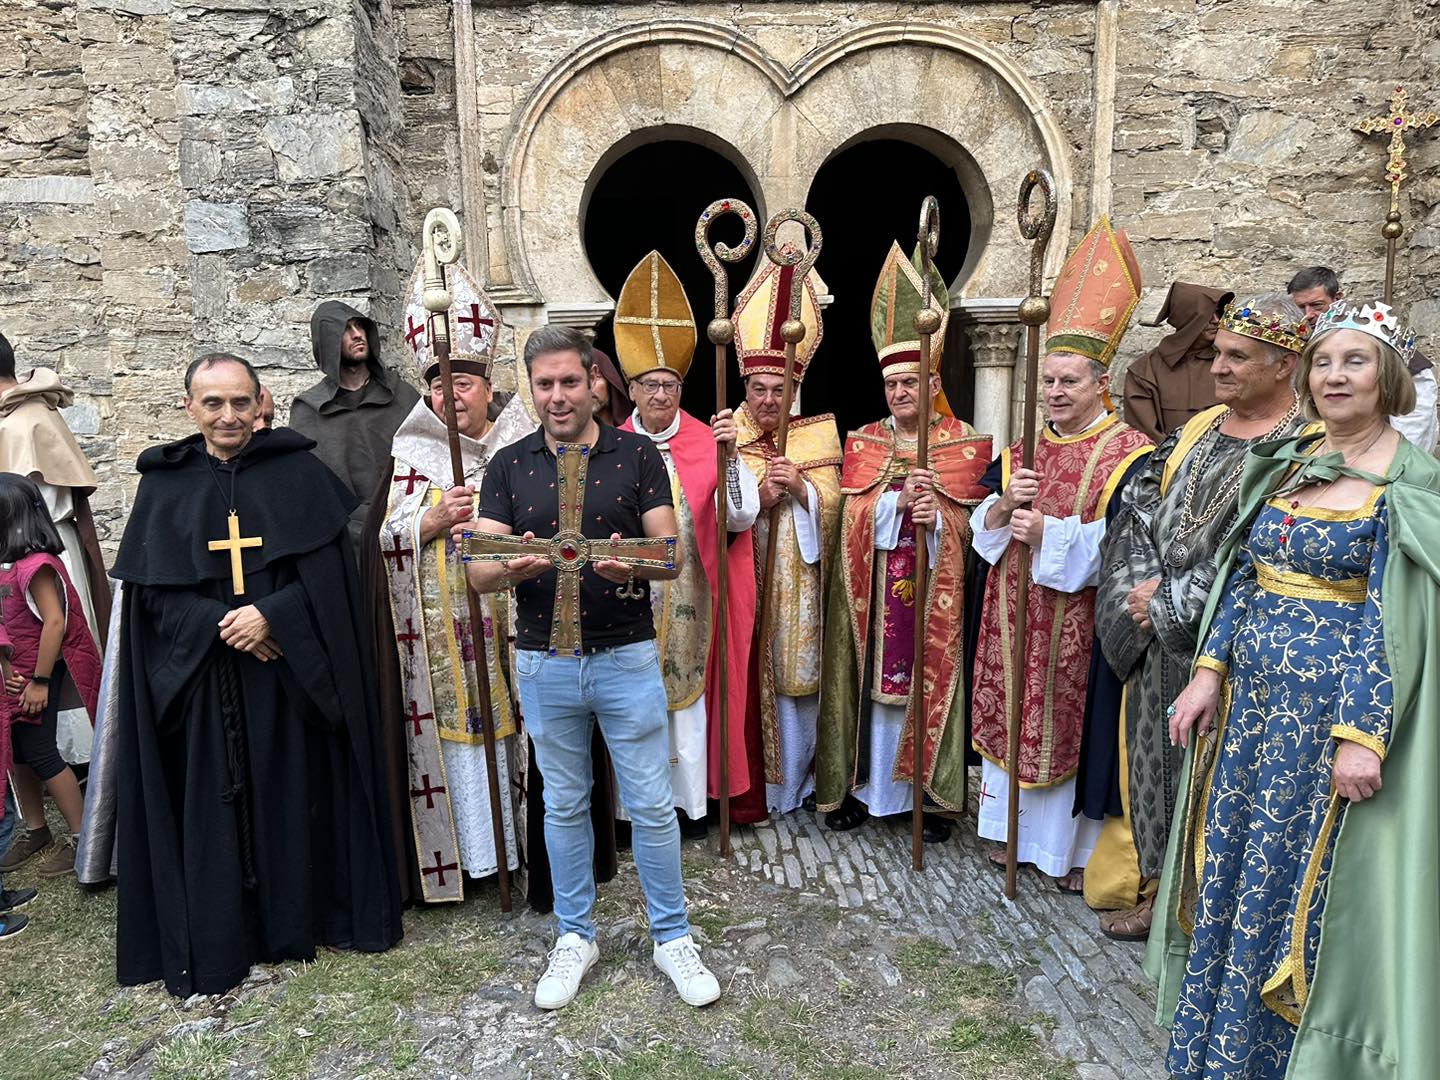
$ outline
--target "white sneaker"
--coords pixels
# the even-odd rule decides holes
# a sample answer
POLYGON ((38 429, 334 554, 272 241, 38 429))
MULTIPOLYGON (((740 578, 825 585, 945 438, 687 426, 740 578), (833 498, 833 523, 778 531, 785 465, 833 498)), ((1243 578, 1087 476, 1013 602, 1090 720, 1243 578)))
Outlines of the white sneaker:
POLYGON ((548 1010, 560 1009, 570 1004, 577 995, 582 979, 598 960, 598 945, 572 932, 562 935, 548 955, 549 963, 546 971, 537 984, 533 999, 536 1007, 548 1010))
POLYGON ((701 960, 698 950, 690 934, 655 946, 653 957, 655 965, 670 977, 683 1001, 687 1004, 698 1007, 710 1004, 718 999, 721 992, 717 979, 701 960))

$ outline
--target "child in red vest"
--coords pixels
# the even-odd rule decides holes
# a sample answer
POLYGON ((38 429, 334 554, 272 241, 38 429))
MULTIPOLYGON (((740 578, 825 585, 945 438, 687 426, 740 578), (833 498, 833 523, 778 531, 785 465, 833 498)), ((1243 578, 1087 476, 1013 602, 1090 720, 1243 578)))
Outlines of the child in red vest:
MULTIPOLYGON (((84 705, 94 720, 101 669, 100 654, 85 619, 82 605, 59 556, 63 546, 36 485, 26 477, 0 472, 0 621, 11 644, 10 672, 3 694, 9 699, 0 705, 0 718, 10 715, 10 739, 13 762, 28 764, 47 787, 70 831, 40 870, 43 876, 59 876, 73 870, 73 838, 82 823, 83 801, 77 780, 56 747, 56 726, 59 710, 84 705)), ((30 822, 31 832, 48 834, 48 827, 30 822)))

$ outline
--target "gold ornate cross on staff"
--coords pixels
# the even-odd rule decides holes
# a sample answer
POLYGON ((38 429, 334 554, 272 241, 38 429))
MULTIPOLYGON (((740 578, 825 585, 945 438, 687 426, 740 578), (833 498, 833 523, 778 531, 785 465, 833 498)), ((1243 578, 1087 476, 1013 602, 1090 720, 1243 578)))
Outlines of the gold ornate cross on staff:
MULTIPOLYGON (((580 584, 582 568, 594 561, 617 561, 633 569, 646 567, 673 570, 677 537, 650 537, 597 540, 584 536, 580 529, 591 446, 561 443, 556 446, 559 530, 549 539, 464 532, 461 557, 466 561, 498 562, 524 556, 539 556, 547 559, 558 573, 548 655, 582 656, 583 648, 581 629, 580 584)), ((628 582, 617 595, 627 598, 640 591, 628 582)))
POLYGON ((1433 111, 1410 112, 1407 107, 1408 91, 1398 85, 1392 94, 1389 115, 1362 119, 1354 125, 1354 130, 1367 134, 1390 132, 1385 178, 1391 189, 1390 209, 1381 232, 1387 243, 1384 301, 1388 304, 1393 302, 1394 271, 1399 240, 1403 232, 1400 207, 1400 192, 1402 181, 1407 178, 1405 154, 1408 148, 1405 138, 1407 132, 1420 130, 1440 123, 1440 114, 1433 111))
POLYGON ((208 542, 208 549, 213 552, 228 551, 230 560, 232 577, 232 590, 236 596, 244 595, 245 591, 242 549, 263 547, 262 537, 241 537, 237 511, 231 510, 228 516, 228 538, 208 542))

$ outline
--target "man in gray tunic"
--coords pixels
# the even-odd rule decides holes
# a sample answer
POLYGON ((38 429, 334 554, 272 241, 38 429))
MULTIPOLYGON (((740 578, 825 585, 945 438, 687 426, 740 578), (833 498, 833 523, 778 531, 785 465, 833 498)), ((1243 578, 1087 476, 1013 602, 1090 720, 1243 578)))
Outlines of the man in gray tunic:
POLYGON ((1163 864, 1182 753, 1169 745, 1166 710, 1188 680, 1200 622, 1216 573, 1215 554, 1233 524, 1244 458, 1254 444, 1299 433, 1304 428, 1292 384, 1299 351, 1309 334, 1302 311, 1283 293, 1228 305, 1222 312, 1212 367, 1218 403, 1170 434, 1120 494, 1121 506, 1104 540, 1095 627, 1106 661, 1125 684, 1124 730, 1118 767, 1128 784, 1127 809, 1138 860, 1140 888, 1134 907, 1102 916, 1102 931, 1121 940, 1144 940, 1149 934, 1154 888, 1163 864))
MULTIPOLYGON (((293 399, 289 415, 289 426, 317 443, 314 453, 335 473, 360 502, 350 519, 351 541, 358 558, 371 501, 389 464, 392 439, 421 396, 401 375, 381 362, 379 333, 375 322, 344 302, 330 300, 318 305, 311 319, 312 352, 323 379, 293 399)), ((418 350, 425 328, 409 318, 404 337, 412 352, 418 350)))

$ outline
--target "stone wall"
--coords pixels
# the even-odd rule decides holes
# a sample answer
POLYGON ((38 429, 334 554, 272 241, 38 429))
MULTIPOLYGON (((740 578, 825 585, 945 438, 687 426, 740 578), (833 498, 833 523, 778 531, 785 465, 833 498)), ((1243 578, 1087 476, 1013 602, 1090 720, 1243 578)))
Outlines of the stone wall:
MULTIPOLYGON (((1050 124, 1069 167, 1070 243, 1105 206, 1136 243, 1147 284, 1140 314, 1150 316, 1176 276, 1251 290, 1280 286, 1294 267, 1320 261, 1343 268, 1352 293, 1375 292, 1382 272, 1383 140, 1351 133, 1353 119, 1383 111, 1395 81, 1411 86, 1416 106, 1440 107, 1440 1, 1428 0, 1124 0, 1118 5, 1113 62, 1097 29, 1114 0, 1029 4, 845 0, 676 3, 484 2, 459 11, 465 47, 456 55, 456 9, 445 0, 0 0, 0 325, 27 360, 59 366, 79 393, 72 420, 103 478, 98 517, 112 535, 123 521, 134 456, 147 445, 188 431, 176 394, 181 368, 200 350, 231 347, 255 359, 282 404, 314 380, 307 319, 321 298, 346 298, 382 323, 388 359, 404 362, 396 317, 429 206, 475 207, 469 257, 518 323, 545 319, 548 302, 511 258, 509 231, 535 229, 531 260, 544 260, 552 234, 574 233, 580 209, 526 221, 505 185, 519 125, 546 79, 601 35, 659 20, 683 20, 794 71, 836 41, 882 23, 953 32, 990 51, 1038 92, 1037 125, 1050 124)), ((1440 333, 1440 302, 1425 291, 1440 274, 1440 136, 1414 137, 1397 296, 1426 334, 1440 333)), ((718 132, 735 106, 726 75, 664 68, 664 76, 637 62, 627 91, 614 74, 610 100, 659 125, 676 121, 718 132)), ((601 100, 567 114, 572 148, 531 170, 530 188, 583 187, 605 147, 586 144, 605 108, 601 100)), ((835 126, 821 101, 763 146, 783 149, 793 174, 771 177, 786 199, 803 199, 819 138, 835 126)), ((877 123, 911 104, 902 63, 863 63, 860 50, 835 67, 868 88, 867 116, 877 123)), ((927 107, 974 122, 980 113, 942 85, 926 84, 936 94, 927 107)), ((982 154, 1015 143, 1014 131, 994 130, 969 149, 982 154)), ((1159 332, 1136 328, 1124 353, 1146 349, 1159 332)), ((1011 229, 1011 205, 996 196, 994 230, 1011 229)), ((781 156, 748 163, 763 177, 781 156)))
MULTIPOLYGON (((1282 289, 1295 268, 1318 263, 1340 269, 1351 295, 1378 295, 1385 271, 1380 226, 1388 209, 1388 191, 1382 191, 1385 138, 1351 132, 1356 119, 1386 113, 1391 88, 1398 83, 1412 90, 1412 107, 1440 108, 1440 4, 1434 2, 1224 3, 1141 0, 1122 4, 1113 166, 1115 215, 1136 242, 1149 288, 1142 310, 1151 314, 1163 299, 1165 284, 1177 278, 1224 284, 1241 292, 1282 289)), ((1440 142, 1433 134, 1412 136, 1411 175, 1403 208, 1409 236, 1397 272, 1396 299, 1429 336, 1440 332, 1440 304, 1432 285, 1440 276, 1440 142)))
POLYGON ((75 7, 10 2, 0 9, 0 329, 16 348, 18 362, 58 367, 77 392, 77 403, 67 416, 100 475, 103 484, 99 509, 118 501, 114 438, 107 420, 111 414, 112 391, 99 239, 102 230, 89 154, 91 105, 75 7))

